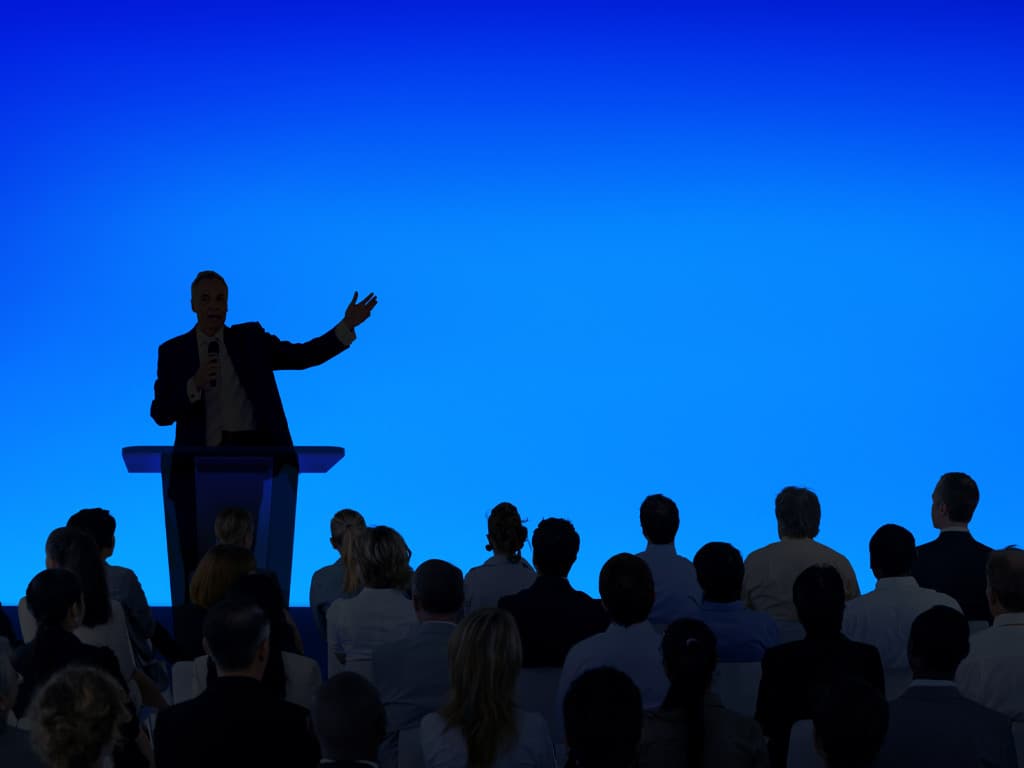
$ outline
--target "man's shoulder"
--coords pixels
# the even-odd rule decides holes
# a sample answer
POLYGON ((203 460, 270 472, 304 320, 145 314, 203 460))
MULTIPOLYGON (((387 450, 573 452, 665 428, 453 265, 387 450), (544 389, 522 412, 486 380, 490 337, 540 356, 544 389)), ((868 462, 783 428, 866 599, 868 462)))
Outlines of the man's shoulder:
POLYGON ((195 327, 185 332, 169 339, 160 344, 158 351, 162 354, 175 352, 186 347, 190 341, 194 342, 196 338, 195 333, 195 327))

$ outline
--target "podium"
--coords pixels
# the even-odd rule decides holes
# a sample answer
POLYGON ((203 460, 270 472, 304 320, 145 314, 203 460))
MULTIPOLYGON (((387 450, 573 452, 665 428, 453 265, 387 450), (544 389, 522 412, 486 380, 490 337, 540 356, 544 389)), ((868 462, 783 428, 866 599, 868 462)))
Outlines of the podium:
POLYGON ((232 446, 215 448, 201 447, 129 446, 122 449, 122 457, 129 473, 160 473, 162 481, 172 604, 179 608, 187 603, 189 579, 202 555, 214 544, 214 522, 218 513, 228 505, 248 510, 254 525, 253 551, 258 567, 276 572, 287 602, 290 591, 298 475, 302 473, 326 473, 345 455, 343 447, 318 446, 254 447, 232 446))

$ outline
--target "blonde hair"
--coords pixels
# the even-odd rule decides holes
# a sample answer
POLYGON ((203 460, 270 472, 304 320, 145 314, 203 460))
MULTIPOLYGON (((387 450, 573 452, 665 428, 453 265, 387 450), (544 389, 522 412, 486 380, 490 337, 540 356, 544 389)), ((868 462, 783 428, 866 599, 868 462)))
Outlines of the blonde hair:
POLYGON ((490 768, 501 751, 512 745, 517 737, 515 706, 515 690, 522 660, 522 647, 516 623, 509 613, 495 608, 486 608, 473 613, 458 625, 449 642, 448 653, 452 688, 450 697, 440 713, 448 728, 457 728, 462 732, 467 748, 468 768, 490 768))
POLYGON ((214 525, 214 532, 217 543, 245 547, 250 545, 253 528, 253 521, 248 511, 239 507, 226 507, 218 513, 214 525))
POLYGON ((350 509, 343 509, 334 514, 331 520, 331 543, 338 549, 345 567, 345 574, 343 588, 344 593, 354 593, 363 587, 359 572, 355 562, 355 550, 358 539, 366 530, 365 518, 357 511, 350 509))
POLYGON ((412 571, 410 567, 411 552, 404 540, 398 532, 388 526, 378 526, 369 528, 359 536, 356 547, 356 563, 364 586, 381 589, 385 588, 404 589, 410 585, 412 571))
POLYGON ((192 603, 202 608, 209 608, 218 603, 241 577, 255 570, 257 566, 252 552, 247 548, 225 544, 217 544, 208 551, 200 561, 190 582, 189 597, 192 603))

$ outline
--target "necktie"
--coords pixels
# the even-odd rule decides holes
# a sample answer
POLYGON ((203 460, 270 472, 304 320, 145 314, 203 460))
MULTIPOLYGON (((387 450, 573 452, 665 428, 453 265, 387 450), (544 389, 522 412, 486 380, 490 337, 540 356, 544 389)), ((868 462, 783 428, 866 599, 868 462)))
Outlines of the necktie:
POLYGON ((218 377, 214 386, 206 390, 205 394, 206 422, 206 445, 211 446, 219 446, 222 440, 223 422, 223 417, 220 398, 221 398, 222 384, 218 377))

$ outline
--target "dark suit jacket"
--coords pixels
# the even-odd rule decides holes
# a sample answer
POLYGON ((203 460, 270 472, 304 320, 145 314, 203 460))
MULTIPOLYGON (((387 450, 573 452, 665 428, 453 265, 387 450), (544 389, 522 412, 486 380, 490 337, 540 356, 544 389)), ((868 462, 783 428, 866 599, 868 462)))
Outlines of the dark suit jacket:
POLYGON ((878 768, 905 768, 916 764, 933 768, 961 768, 975 766, 990 768, 1014 768, 1017 761, 1010 719, 965 698, 953 687, 912 687, 890 704, 888 733, 877 763, 878 768))
POLYGON ((522 642, 524 667, 562 667, 569 650, 577 643, 608 628, 609 619, 600 602, 571 587, 567 579, 546 575, 539 575, 532 585, 516 594, 502 597, 497 606, 511 613, 517 624, 522 642))
POLYGON ((762 663, 762 673, 755 714, 766 736, 772 765, 778 768, 786 765, 790 729, 797 720, 811 719, 817 701, 837 679, 845 676, 863 680, 884 694, 884 674, 879 652, 874 646, 852 641, 841 635, 823 639, 805 639, 780 645, 766 650, 762 663))
MULTIPOLYGON (((283 341, 264 330, 259 323, 254 322, 224 327, 224 352, 228 355, 253 408, 254 430, 268 437, 270 445, 291 446, 292 442, 274 374, 275 370, 299 370, 322 364, 346 348, 332 330, 310 341, 300 344, 283 341)), ((187 397, 187 382, 196 373, 200 363, 195 328, 166 342, 158 348, 158 375, 150 415, 159 426, 176 425, 175 446, 204 446, 206 441, 205 398, 193 404, 187 397)))
POLYGON ((914 567, 913 574, 921 587, 937 590, 953 597, 958 601, 968 621, 992 621, 986 595, 986 563, 992 549, 976 541, 969 532, 946 531, 941 533, 938 538, 917 548, 917 557, 914 567))
POLYGON ((229 677, 214 679, 199 697, 170 707, 158 715, 154 739, 154 749, 157 768, 257 768, 264 765, 268 768, 316 766, 319 760, 319 749, 310 726, 309 714, 305 708, 276 699, 267 692, 257 679, 229 677))

